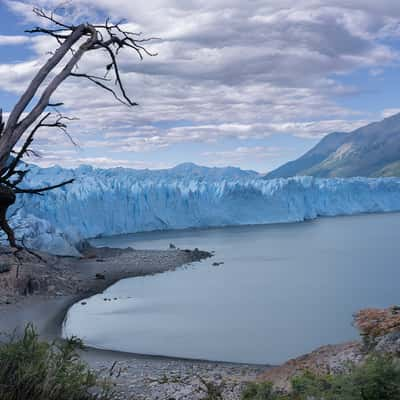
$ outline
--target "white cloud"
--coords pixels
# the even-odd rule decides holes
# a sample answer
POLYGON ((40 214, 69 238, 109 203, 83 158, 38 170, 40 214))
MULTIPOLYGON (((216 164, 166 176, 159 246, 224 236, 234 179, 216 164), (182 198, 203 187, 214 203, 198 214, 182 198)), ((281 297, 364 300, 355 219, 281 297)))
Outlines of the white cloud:
POLYGON ((42 167, 48 167, 61 164, 68 168, 74 168, 83 165, 90 165, 99 168, 110 168, 121 167, 139 169, 160 169, 172 167, 173 165, 167 163, 157 162, 150 162, 143 160, 130 160, 107 157, 100 157, 80 156, 77 152, 71 151, 48 151, 41 158, 34 157, 29 161, 42 167))
POLYGON ((396 114, 400 113, 400 108, 390 108, 388 109, 384 109, 382 113, 382 117, 385 118, 389 117, 396 114))
POLYGON ((27 36, 20 36, 4 35, 0 35, 0 46, 13 45, 17 45, 30 42, 30 38, 27 36))
POLYGON ((202 154, 206 159, 208 165, 219 166, 239 166, 244 165, 250 162, 256 164, 258 161, 275 159, 284 156, 287 150, 278 147, 256 146, 252 147, 246 146, 242 146, 231 150, 217 151, 205 152, 202 154))
MULTIPOLYGON (((65 102, 69 114, 81 118, 70 130, 82 145, 115 153, 122 148, 127 152, 157 151, 178 143, 215 143, 223 139, 262 139, 274 134, 288 134, 306 138, 318 138, 332 131, 349 131, 371 120, 371 115, 361 115, 336 103, 337 96, 349 96, 363 89, 337 82, 335 78, 365 67, 375 76, 380 75, 384 67, 399 61, 399 53, 383 39, 399 37, 400 3, 396 0, 309 0, 270 2, 259 0, 248 2, 236 0, 216 0, 209 2, 190 0, 183 2, 167 0, 149 0, 145 2, 133 2, 126 0, 74 0, 66 15, 76 21, 88 14, 97 19, 108 15, 115 19, 125 18, 132 29, 163 38, 148 45, 160 54, 155 58, 146 57, 143 62, 126 52, 121 53, 121 67, 128 91, 141 106, 132 109, 116 104, 113 98, 88 82, 69 78, 52 99, 65 102)), ((0 65, 0 86, 5 90, 20 94, 55 44, 44 37, 31 39, 32 48, 38 57, 21 63, 0 65)), ((80 63, 81 70, 102 74, 104 70, 104 53, 93 53, 80 63)), ((32 16, 30 1, 7 1, 8 5, 22 17, 36 24, 37 18, 32 16)), ((50 146, 61 139, 50 134, 42 136, 40 144, 50 146)), ((49 8, 59 4, 59 0, 35 0, 33 4, 49 8)))

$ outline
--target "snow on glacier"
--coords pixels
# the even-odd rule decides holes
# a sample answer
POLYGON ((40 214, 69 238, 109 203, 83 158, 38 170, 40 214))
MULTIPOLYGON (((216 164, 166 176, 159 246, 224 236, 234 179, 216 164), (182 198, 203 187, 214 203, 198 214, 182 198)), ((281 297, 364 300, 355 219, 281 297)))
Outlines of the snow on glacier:
POLYGON ((254 172, 240 170, 236 168, 213 168, 199 167, 193 164, 185 164, 171 169, 154 171, 119 168, 109 169, 97 169, 87 166, 82 166, 76 169, 64 169, 60 167, 42 168, 33 166, 25 185, 34 187, 49 184, 54 184, 66 179, 75 178, 75 183, 47 193, 43 196, 25 195, 20 197, 15 207, 20 208, 18 218, 34 221, 33 226, 26 227, 23 233, 32 247, 61 254, 72 254, 77 251, 74 246, 80 239, 101 236, 144 231, 249 224, 260 224, 302 221, 322 216, 348 215, 362 213, 400 211, 400 178, 372 178, 323 179, 308 177, 266 180, 254 172))

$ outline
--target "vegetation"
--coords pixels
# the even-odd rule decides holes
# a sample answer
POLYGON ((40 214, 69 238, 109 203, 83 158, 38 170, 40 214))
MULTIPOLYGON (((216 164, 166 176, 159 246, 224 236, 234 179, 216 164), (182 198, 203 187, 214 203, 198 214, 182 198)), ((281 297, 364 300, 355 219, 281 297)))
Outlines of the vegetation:
POLYGON ((307 372, 292 379, 292 389, 290 393, 284 394, 275 391, 271 383, 267 382, 256 384, 254 383, 249 385, 242 394, 242 400, 360 400, 400 400, 400 364, 399 360, 387 355, 382 355, 374 354, 369 356, 363 364, 359 366, 352 367, 348 373, 333 375, 326 375, 320 376, 307 372))
POLYGON ((205 388, 206 395, 203 400, 221 400, 223 399, 222 394, 222 387, 221 387, 217 385, 212 382, 207 381, 200 377, 200 381, 201 381, 205 388))
POLYGON ((276 400, 285 399, 281 395, 274 391, 273 386, 271 382, 263 382, 261 383, 250 383, 245 389, 242 394, 242 400, 276 400))
POLYGON ((112 398, 112 393, 107 383, 98 379, 79 358, 78 351, 81 347, 81 342, 75 338, 59 343, 49 343, 40 341, 37 334, 32 326, 28 324, 22 337, 18 339, 12 338, 0 346, 0 400, 108 400, 112 398))

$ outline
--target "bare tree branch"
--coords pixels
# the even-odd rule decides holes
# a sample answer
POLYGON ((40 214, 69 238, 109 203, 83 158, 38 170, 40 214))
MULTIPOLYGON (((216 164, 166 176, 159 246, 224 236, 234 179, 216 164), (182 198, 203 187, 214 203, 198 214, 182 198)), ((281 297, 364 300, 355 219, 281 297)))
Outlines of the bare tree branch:
POLYGON ((117 101, 123 104, 132 106, 136 106, 139 104, 128 100, 128 102, 127 102, 120 98, 116 92, 114 90, 98 80, 109 81, 109 79, 101 78, 85 74, 71 73, 71 76, 85 78, 94 83, 103 89, 110 92, 114 97, 117 101))
POLYGON ((4 130, 5 124, 3 120, 2 109, 0 109, 0 138, 2 135, 4 130))
POLYGON ((15 192, 18 193, 37 194, 41 195, 40 194, 44 192, 49 191, 72 183, 76 180, 74 179, 70 179, 57 184, 41 188, 29 189, 15 188, 15 192))
MULTIPOLYGON (((57 83, 60 78, 66 78, 65 73, 56 81, 49 85, 46 95, 42 96, 35 109, 31 111, 25 119, 25 123, 21 126, 23 124, 18 124, 19 119, 26 108, 36 94, 39 88, 46 78, 60 62, 65 56, 71 47, 82 37, 84 30, 84 26, 80 26, 79 29, 74 30, 70 35, 47 62, 38 72, 11 112, 6 125, 3 136, 0 139, 0 165, 6 161, 5 156, 17 142, 28 127, 33 123, 43 110, 43 101, 51 95, 57 87, 57 83)), ((50 101, 45 101, 46 106, 50 101)))
POLYGON ((12 246, 16 246, 15 236, 7 221, 6 214, 7 208, 15 202, 16 194, 23 193, 40 195, 44 192, 73 183, 72 179, 50 186, 38 188, 20 188, 19 184, 24 180, 30 169, 18 169, 24 156, 35 152, 29 148, 33 142, 35 135, 40 128, 56 128, 62 131, 75 146, 74 140, 67 131, 67 122, 73 120, 57 112, 55 120, 50 120, 51 113, 45 111, 49 107, 59 107, 64 103, 54 103, 50 101, 52 95, 66 79, 70 77, 86 79, 113 95, 116 100, 128 106, 138 106, 137 102, 133 101, 127 92, 122 79, 119 61, 119 53, 123 48, 133 52, 141 60, 146 56, 156 56, 146 48, 144 44, 156 38, 142 38, 140 33, 131 32, 123 28, 123 21, 113 24, 108 18, 104 24, 92 24, 87 22, 76 25, 63 22, 61 17, 56 15, 56 11, 48 12, 41 8, 33 8, 34 14, 46 21, 46 27, 38 26, 25 32, 46 35, 57 40, 58 48, 36 74, 12 110, 5 124, 3 120, 2 113, 0 109, 0 227, 5 231, 12 246), (105 74, 103 78, 89 73, 81 73, 77 72, 82 57, 87 53, 93 51, 105 51, 107 58, 105 64, 105 74), (15 151, 15 146, 27 134, 26 138, 19 151, 15 151), (112 72, 115 86, 110 88, 111 79, 107 77, 112 72), (10 161, 10 156, 13 152, 16 156, 10 161), (62 63, 62 69, 56 68, 62 63))
MULTIPOLYGON (((21 160, 28 150, 30 145, 32 144, 34 136, 38 129, 43 126, 44 121, 51 115, 51 113, 47 113, 47 114, 43 116, 37 125, 36 125, 28 136, 24 144, 21 149, 8 167, 7 166, 8 172, 3 176, 1 176, 1 180, 5 181, 7 180, 13 175, 16 168, 21 160)), ((0 175, 3 175, 4 171, 0 171, 0 175)))

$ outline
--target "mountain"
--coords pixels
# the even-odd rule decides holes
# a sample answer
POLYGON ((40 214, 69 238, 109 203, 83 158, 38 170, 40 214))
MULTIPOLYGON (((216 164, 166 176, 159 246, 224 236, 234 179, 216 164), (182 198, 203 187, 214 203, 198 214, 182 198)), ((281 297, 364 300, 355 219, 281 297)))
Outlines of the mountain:
POLYGON ((348 177, 361 176, 365 177, 400 176, 400 114, 396 114, 379 122, 372 123, 349 133, 337 132, 325 136, 318 144, 305 154, 296 160, 287 163, 266 175, 266 179, 295 176, 336 177, 348 177))
POLYGON ((50 182, 59 174, 70 177, 81 175, 95 175, 104 177, 105 179, 109 176, 118 176, 122 175, 131 177, 140 181, 149 180, 155 181, 169 179, 190 180, 194 179, 207 180, 230 180, 253 179, 257 178, 261 176, 258 172, 250 170, 245 170, 235 167, 212 167, 200 166, 193 163, 187 162, 178 165, 172 168, 160 169, 137 169, 121 167, 117 167, 106 169, 98 168, 88 165, 82 165, 74 169, 68 169, 57 166, 46 168, 42 168, 31 165, 29 168, 34 172, 30 174, 30 180, 29 185, 33 184, 35 179, 38 183, 44 183, 40 180, 46 179, 50 182))
POLYGON ((24 236, 24 242, 33 248, 50 251, 57 254, 77 255, 76 246, 80 239, 144 231, 232 225, 276 223, 301 221, 319 216, 346 215, 369 212, 400 211, 400 178, 378 178, 322 179, 310 177, 298 177, 286 179, 266 180, 256 173, 233 168, 215 168, 199 167, 193 164, 185 164, 175 168, 155 171, 120 168, 98 169, 88 166, 82 166, 75 169, 31 167, 25 183, 29 187, 55 183, 75 177, 73 184, 47 192, 42 196, 25 194, 18 197, 17 202, 10 213, 17 212, 11 222, 17 229, 17 237, 24 236))

